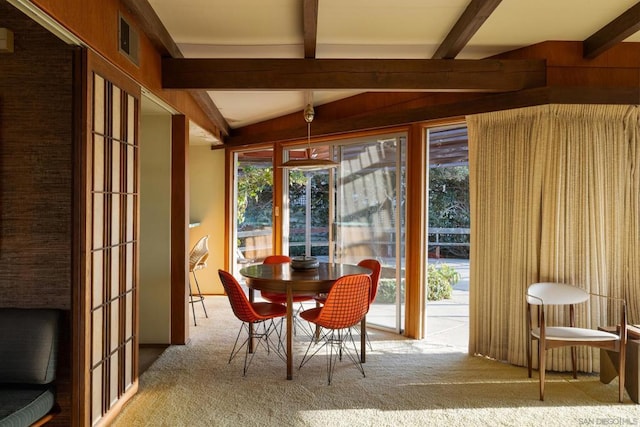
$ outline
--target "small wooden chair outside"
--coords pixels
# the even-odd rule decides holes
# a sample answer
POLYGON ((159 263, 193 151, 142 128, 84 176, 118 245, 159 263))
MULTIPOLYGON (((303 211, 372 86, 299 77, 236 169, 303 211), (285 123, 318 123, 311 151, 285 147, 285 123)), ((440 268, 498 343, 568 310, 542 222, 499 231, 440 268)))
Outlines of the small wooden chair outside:
POLYGON ((539 382, 539 389, 540 401, 544 400, 546 350, 566 346, 571 346, 571 354, 573 377, 577 379, 576 356, 576 346, 587 346, 619 352, 619 401, 623 403, 625 374, 625 364, 627 333, 626 304, 623 299, 590 293, 576 286, 560 283, 543 282, 530 285, 526 291, 528 336, 527 343, 527 355, 528 377, 532 377, 532 340, 538 340, 539 382), (620 317, 618 327, 618 334, 596 329, 575 327, 575 305, 589 301, 593 297, 617 301, 620 305, 620 317), (547 325, 546 306, 565 305, 569 307, 569 325, 547 325), (532 310, 532 306, 536 306, 537 310, 532 310))

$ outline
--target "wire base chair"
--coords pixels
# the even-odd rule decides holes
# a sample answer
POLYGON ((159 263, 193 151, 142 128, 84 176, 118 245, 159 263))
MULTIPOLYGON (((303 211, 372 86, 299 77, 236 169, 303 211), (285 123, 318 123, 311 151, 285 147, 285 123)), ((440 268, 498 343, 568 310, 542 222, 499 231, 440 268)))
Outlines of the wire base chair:
MULTIPOLYGON (((380 262, 374 259, 364 259, 357 264, 358 266, 370 269, 372 271, 371 276, 370 304, 373 304, 377 295, 379 280, 381 272, 381 266, 380 262)), ((325 304, 328 294, 326 293, 322 293, 315 296, 314 298, 316 302, 316 307, 319 307, 325 304)), ((373 351, 373 348, 369 334, 368 329, 365 333, 365 339, 370 350, 373 351)), ((357 335, 361 333, 359 324, 352 327, 357 335)), ((317 340, 319 337, 319 332, 316 327, 315 335, 317 340)))
POLYGON ((301 368, 324 347, 326 350, 326 357, 328 384, 330 386, 335 367, 338 361, 342 361, 343 355, 347 356, 359 370, 363 377, 366 377, 364 369, 358 349, 352 333, 351 328, 339 329, 331 329, 327 330, 320 328, 320 336, 318 340, 312 339, 309 344, 298 369, 301 368), (310 353, 311 348, 315 345, 317 347, 310 353))
POLYGON ((322 307, 318 307, 303 311, 300 315, 303 319, 314 324, 320 333, 318 339, 312 338, 299 367, 301 368, 324 346, 327 350, 327 374, 328 382, 330 386, 336 363, 345 354, 351 359, 364 377, 365 374, 360 355, 354 340, 351 328, 362 321, 369 310, 371 281, 369 275, 362 274, 344 276, 337 280, 332 286, 322 307), (310 352, 313 345, 318 346, 314 351, 310 352))
POLYGON ((277 323, 272 319, 268 321, 259 321, 252 324, 246 322, 242 322, 228 361, 229 365, 239 352, 244 348, 245 352, 243 371, 243 376, 245 376, 256 353, 257 348, 261 346, 270 354, 272 350, 277 354, 280 359, 286 362, 286 351, 282 343, 282 318, 277 323), (253 337, 255 344, 252 354, 250 351, 249 340, 253 337), (243 330, 246 334, 246 339, 238 346, 243 330), (257 326, 261 331, 256 330, 250 331, 249 325, 257 326), (271 337, 274 332, 277 336, 277 342, 273 343, 271 337))
POLYGON ((286 353, 282 344, 282 321, 286 314, 286 307, 282 305, 262 302, 250 302, 241 286, 233 275, 223 270, 218 270, 219 276, 229 300, 232 309, 235 315, 242 323, 237 336, 229 358, 229 364, 244 346, 245 350, 243 373, 245 377, 257 349, 261 344, 270 354, 272 347, 281 359, 286 362, 286 353), (246 339, 238 346, 242 331, 246 332, 246 339), (275 332, 278 339, 276 344, 272 343, 271 336, 275 332), (251 353, 252 338, 258 342, 251 353))

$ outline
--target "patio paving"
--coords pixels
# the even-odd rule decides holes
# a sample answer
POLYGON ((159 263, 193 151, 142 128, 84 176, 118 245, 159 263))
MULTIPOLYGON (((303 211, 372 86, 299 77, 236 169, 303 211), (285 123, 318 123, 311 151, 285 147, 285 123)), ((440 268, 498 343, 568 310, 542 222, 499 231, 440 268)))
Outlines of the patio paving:
MULTIPOLYGON (((427 301, 426 308, 426 331, 425 338, 429 343, 447 346, 455 348, 462 352, 467 352, 468 348, 469 300, 468 294, 469 284, 469 260, 465 259, 429 259, 429 263, 439 263, 452 265, 460 274, 460 280, 454 287, 451 299, 439 301, 427 301)), ((386 325, 391 326, 395 324, 397 306, 391 304, 373 304, 366 320, 371 324, 386 325)), ((371 327, 370 334, 375 334, 375 326, 371 327)), ((404 313, 404 307, 401 307, 401 313, 404 313)))
POLYGON ((451 265, 460 273, 461 279, 454 287, 451 299, 439 301, 428 301, 426 309, 426 340, 434 344, 439 344, 454 347, 464 352, 468 351, 469 328, 469 298, 468 294, 469 284, 469 260, 463 259, 430 259, 429 263, 445 263, 451 265))

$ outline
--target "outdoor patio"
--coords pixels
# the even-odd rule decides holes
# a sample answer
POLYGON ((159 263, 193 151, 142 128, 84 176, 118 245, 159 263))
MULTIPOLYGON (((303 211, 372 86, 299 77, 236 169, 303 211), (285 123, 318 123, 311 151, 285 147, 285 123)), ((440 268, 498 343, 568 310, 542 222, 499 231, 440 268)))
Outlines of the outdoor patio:
POLYGON ((427 319, 426 332, 426 340, 431 344, 445 344, 456 348, 463 352, 467 352, 468 346, 469 328, 469 259, 430 259, 429 263, 445 263, 454 267, 461 277, 459 282, 454 287, 451 299, 439 301, 428 301, 426 312, 427 319))
MULTIPOLYGON (((469 285, 469 259, 447 259, 441 258, 439 259, 429 259, 429 263, 449 264, 456 269, 460 275, 460 279, 453 289, 452 298, 439 301, 427 301, 426 314, 426 339, 429 343, 450 346, 455 348, 462 352, 466 352, 468 347, 469 299, 468 295, 469 285)), ((392 325, 395 321, 397 307, 392 304, 374 304, 366 318, 370 324, 392 325)), ((375 334, 375 327, 370 327, 369 334, 375 334)))

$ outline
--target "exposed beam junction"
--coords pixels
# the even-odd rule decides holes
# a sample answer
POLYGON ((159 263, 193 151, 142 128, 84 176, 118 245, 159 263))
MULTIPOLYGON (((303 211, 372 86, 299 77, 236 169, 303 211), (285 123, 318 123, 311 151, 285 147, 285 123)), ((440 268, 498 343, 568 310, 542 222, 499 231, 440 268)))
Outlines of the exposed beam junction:
POLYGON ((637 3, 605 26, 589 37, 583 43, 583 56, 588 59, 592 59, 598 56, 616 44, 624 40, 640 30, 640 3, 637 3))
POLYGON ((454 59, 466 45, 495 9, 503 0, 472 0, 432 57, 432 59, 454 59))

